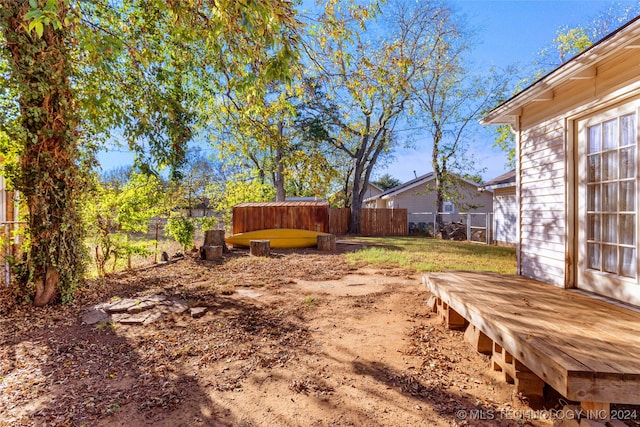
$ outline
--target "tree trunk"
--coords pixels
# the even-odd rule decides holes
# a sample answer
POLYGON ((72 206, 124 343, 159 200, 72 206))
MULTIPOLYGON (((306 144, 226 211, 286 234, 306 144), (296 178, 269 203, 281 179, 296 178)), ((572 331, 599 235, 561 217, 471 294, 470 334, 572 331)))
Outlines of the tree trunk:
POLYGON ((222 246, 202 246, 200 251, 201 259, 208 260, 216 260, 222 258, 223 254, 223 250, 222 246))
POLYGON ((356 165, 354 169, 353 181, 351 199, 351 220, 349 230, 349 234, 360 234, 361 230, 361 213, 362 205, 361 182, 363 167, 361 163, 361 159, 356 158, 356 165))
POLYGON ((317 238, 317 249, 320 251, 332 252, 336 251, 336 242, 335 235, 329 234, 331 235, 319 235, 317 238))
POLYGON ((442 231, 444 223, 441 213, 443 210, 443 204, 444 200, 443 193, 443 179, 446 172, 446 159, 442 160, 443 164, 440 163, 439 145, 441 138, 441 133, 437 128, 436 130, 433 143, 432 160, 432 167, 435 173, 436 211, 436 224, 434 224, 436 235, 442 231))
MULTIPOLYGON (((48 305, 60 294, 62 301, 70 300, 76 287, 82 282, 84 270, 82 253, 86 251, 81 220, 76 208, 76 197, 82 186, 78 165, 78 137, 79 122, 75 97, 70 83, 72 56, 68 49, 73 39, 73 25, 53 29, 53 23, 44 24, 43 34, 39 37, 34 30, 28 33, 28 24, 23 18, 30 10, 29 2, 21 0, 5 0, 0 10, 5 47, 10 51, 10 76, 19 96, 21 134, 10 136, 22 146, 19 175, 15 183, 26 199, 28 209, 30 238, 26 261, 27 274, 23 276, 27 282, 22 284, 26 294, 33 284, 35 290, 34 303, 39 306, 48 305)), ((67 2, 57 2, 57 18, 63 23, 69 11, 67 2)))
POLYGON ((224 230, 206 230, 205 233, 203 246, 220 246, 223 248, 223 252, 228 252, 228 248, 227 248, 225 240, 224 241, 225 234, 224 230))
POLYGON ((286 197, 286 194, 284 186, 284 167, 283 162, 284 152, 282 147, 284 135, 283 134, 284 130, 284 126, 282 122, 278 122, 278 136, 279 140, 277 144, 276 151, 276 167, 274 180, 274 184, 276 192, 276 201, 281 202, 285 201, 286 197))
POLYGON ((57 295, 57 286, 59 279, 59 274, 54 268, 50 268, 44 276, 40 274, 36 282, 36 292, 34 300, 34 305, 37 307, 42 307, 54 300, 57 295))
POLYGON ((250 240, 250 255, 252 256, 269 257, 270 253, 270 240, 250 240))

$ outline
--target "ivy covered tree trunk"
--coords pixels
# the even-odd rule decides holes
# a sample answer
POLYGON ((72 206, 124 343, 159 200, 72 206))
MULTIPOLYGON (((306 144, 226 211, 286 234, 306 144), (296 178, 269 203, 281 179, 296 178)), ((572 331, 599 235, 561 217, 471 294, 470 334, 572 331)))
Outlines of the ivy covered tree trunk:
POLYGON ((65 1, 58 1, 53 8, 43 9, 48 19, 30 27, 30 20, 24 16, 31 11, 29 3, 23 0, 2 0, 0 15, 7 57, 10 62, 11 82, 17 89, 20 112, 20 134, 14 136, 21 146, 19 170, 14 171, 14 184, 26 201, 28 209, 28 244, 23 274, 19 277, 23 292, 32 297, 36 306, 48 305, 58 297, 67 302, 82 279, 85 253, 82 228, 76 205, 76 197, 82 189, 78 161, 78 119, 70 78, 72 74, 69 37, 72 27, 62 25, 69 10, 65 1))

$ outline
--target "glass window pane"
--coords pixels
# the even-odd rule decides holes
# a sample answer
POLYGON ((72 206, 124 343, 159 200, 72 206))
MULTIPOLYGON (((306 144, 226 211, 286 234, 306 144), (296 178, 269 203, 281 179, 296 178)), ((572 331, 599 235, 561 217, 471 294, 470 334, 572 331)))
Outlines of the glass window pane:
POLYGON ((587 186, 587 200, 588 198, 587 207, 587 211, 601 211, 600 188, 600 184, 596 184, 594 185, 592 184, 587 186))
POLYGON ((614 246, 604 245, 602 249, 603 266, 602 270, 611 273, 618 273, 618 247, 614 246))
POLYGON ((636 250, 633 248, 621 248, 621 275, 629 277, 635 278, 637 273, 637 261, 636 250))
POLYGON ((616 148, 618 147, 618 119, 614 119, 606 122, 603 125, 603 148, 604 150, 616 148))
POLYGON ((610 183, 606 184, 603 184, 603 188, 602 211, 616 212, 618 210, 617 195, 617 183, 610 183))
POLYGON ((601 125, 600 124, 593 126, 589 127, 589 153, 596 153, 601 151, 601 125))
POLYGON ((611 151, 603 154, 603 180, 612 180, 618 178, 618 168, 619 164, 618 157, 618 151, 611 151))
POLYGON ((633 178, 635 175, 635 147, 629 147, 620 150, 620 161, 619 159, 620 169, 619 173, 621 178, 633 178))
POLYGON ((601 159, 601 155, 598 154, 589 156, 588 160, 589 164, 589 173, 588 182, 597 182, 601 180, 601 172, 600 167, 601 159))
POLYGON ((620 225, 620 237, 619 239, 621 244, 630 245, 635 245, 636 241, 635 237, 636 235, 636 227, 635 223, 636 219, 636 216, 632 214, 627 214, 625 215, 620 215, 619 219, 620 225))
POLYGON ((621 117, 621 146, 630 145, 636 145, 636 135, 635 114, 631 114, 626 116, 621 117))
POLYGON ((635 181, 621 181, 620 184, 620 190, 619 194, 620 204, 620 211, 635 211, 635 181))
POLYGON ((587 239, 590 240, 600 241, 600 214, 588 214, 588 218, 587 239))
POLYGON ((602 217, 603 222, 602 227, 602 241, 609 243, 617 243, 617 215, 613 214, 604 214, 602 217))
POLYGON ((587 182, 583 186, 586 208, 584 215, 586 231, 586 268, 626 277, 638 278, 638 224, 637 209, 640 186, 638 182, 638 121, 636 113, 632 113, 588 127, 587 132, 587 182))
POLYGON ((587 244, 587 252, 588 268, 597 270, 601 270, 601 262, 600 249, 600 245, 596 244, 587 244))

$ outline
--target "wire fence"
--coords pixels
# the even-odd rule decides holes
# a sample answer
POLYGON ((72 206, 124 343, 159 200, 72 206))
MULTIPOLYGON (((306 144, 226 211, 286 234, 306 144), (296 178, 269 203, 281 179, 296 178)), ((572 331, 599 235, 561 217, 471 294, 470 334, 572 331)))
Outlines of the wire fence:
POLYGON ((479 243, 490 244, 493 242, 493 213, 470 213, 430 212, 417 212, 408 214, 408 221, 409 235, 422 234, 428 237, 438 237, 450 240, 466 240, 479 243))

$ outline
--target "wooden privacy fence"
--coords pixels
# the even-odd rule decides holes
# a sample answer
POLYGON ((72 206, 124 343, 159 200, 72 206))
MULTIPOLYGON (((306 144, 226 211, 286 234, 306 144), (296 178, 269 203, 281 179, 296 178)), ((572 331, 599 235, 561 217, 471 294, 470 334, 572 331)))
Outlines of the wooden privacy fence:
POLYGON ((342 235, 348 233, 349 229, 351 212, 350 208, 329 208, 329 233, 336 235, 342 235))
POLYGON ((364 236, 403 236, 408 234, 408 213, 407 209, 362 209, 361 214, 361 227, 360 234, 364 236))
MULTIPOLYGON (((265 229, 280 228, 290 228, 326 232, 336 235, 346 234, 349 230, 351 212, 350 208, 330 208, 327 202, 293 202, 244 203, 233 207, 233 234, 265 229)), ((361 209, 361 235, 368 236, 392 236, 408 234, 407 209, 361 209)))

